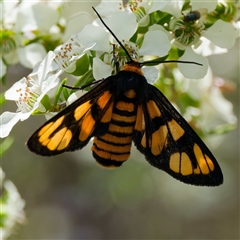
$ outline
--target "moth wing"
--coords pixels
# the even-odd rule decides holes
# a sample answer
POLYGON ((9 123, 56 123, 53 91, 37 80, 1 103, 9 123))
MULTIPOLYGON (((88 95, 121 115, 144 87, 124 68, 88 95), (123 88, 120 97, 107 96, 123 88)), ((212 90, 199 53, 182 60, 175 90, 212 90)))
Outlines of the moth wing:
POLYGON ((110 77, 102 81, 102 82, 90 91, 78 99, 49 120, 34 133, 28 140, 26 144, 30 151, 43 156, 50 156, 59 154, 66 151, 74 151, 83 148, 94 134, 99 134, 106 129, 111 118, 111 111, 114 94, 113 95, 114 88, 112 79, 110 77))
POLYGON ((220 168, 215 158, 200 138, 160 91, 155 87, 149 84, 148 99, 138 106, 137 115, 133 139, 138 150, 143 153, 150 164, 168 173, 175 178, 181 181, 189 184, 207 186, 216 186, 223 183, 223 176, 220 168))

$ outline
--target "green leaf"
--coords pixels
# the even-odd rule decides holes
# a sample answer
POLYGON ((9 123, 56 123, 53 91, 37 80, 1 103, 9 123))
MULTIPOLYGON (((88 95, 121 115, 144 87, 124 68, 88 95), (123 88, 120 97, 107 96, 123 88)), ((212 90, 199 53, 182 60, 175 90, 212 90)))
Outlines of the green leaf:
POLYGON ((155 58, 149 61, 145 61, 146 65, 145 63, 144 66, 154 66, 158 65, 162 63, 164 63, 164 62, 168 57, 168 55, 166 55, 162 57, 155 58))
POLYGON ((46 111, 48 111, 49 110, 51 106, 51 102, 49 97, 50 96, 46 95, 42 98, 41 102, 44 107, 45 107, 46 111))
MULTIPOLYGON (((80 87, 91 82, 95 80, 93 77, 92 70, 93 69, 91 69, 87 71, 83 76, 79 78, 77 82, 75 83, 73 87, 80 87)), ((71 94, 77 90, 71 90, 70 93, 71 94)))
POLYGON ((76 65, 76 69, 72 72, 70 73, 75 76, 80 76, 84 74, 88 71, 89 67, 89 58, 87 54, 84 54, 81 58, 77 60, 76 65))
MULTIPOLYGON (((60 96, 63 90, 63 88, 66 89, 63 85, 66 83, 67 79, 66 77, 65 79, 63 79, 58 88, 55 95, 54 100, 54 104, 53 104, 55 108, 57 106, 60 96)), ((64 94, 64 98, 66 93, 66 91, 64 94)), ((68 95, 69 97, 69 94, 68 95)))
POLYGON ((169 23, 171 18, 172 18, 172 15, 168 13, 164 12, 157 10, 159 11, 156 11, 150 14, 150 25, 156 24, 160 24, 160 25, 164 26, 165 23, 169 24, 167 23, 169 23))
POLYGON ((50 99, 48 95, 46 95, 42 98, 41 103, 44 107, 46 109, 44 110, 46 111, 42 112, 37 109, 34 111, 32 115, 41 115, 48 111, 51 107, 51 104, 50 99))

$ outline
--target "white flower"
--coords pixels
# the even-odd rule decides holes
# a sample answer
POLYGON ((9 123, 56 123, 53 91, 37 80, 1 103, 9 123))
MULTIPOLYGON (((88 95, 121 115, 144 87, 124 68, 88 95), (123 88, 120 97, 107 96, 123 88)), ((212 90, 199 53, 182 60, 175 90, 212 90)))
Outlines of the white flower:
MULTIPOLYGON (((180 49, 185 50, 184 55, 178 60, 193 61, 202 64, 203 66, 192 65, 191 67, 187 66, 183 64, 178 64, 180 70, 183 75, 188 78, 192 78, 199 79, 203 77, 207 74, 208 66, 208 62, 205 57, 213 54, 217 54, 221 53, 234 46, 237 37, 233 25, 230 23, 225 22, 221 20, 217 20, 212 26, 206 29, 204 23, 201 18, 197 21, 192 23, 187 23, 181 20, 182 14, 181 10, 183 5, 183 1, 173 2, 175 11, 171 13, 174 14, 175 18, 171 23, 173 28, 173 32, 175 35, 175 39, 171 42, 180 49), (210 39, 211 43, 208 43, 210 39)), ((206 9, 206 11, 211 12, 216 8, 218 1, 216 0, 210 2, 200 1, 195 1, 195 0, 191 2, 192 10, 200 11, 200 7, 206 9)), ((163 10, 169 12, 171 5, 163 10)))
POLYGON ((80 42, 80 40, 76 34, 72 35, 70 39, 66 42, 55 49, 54 52, 56 54, 55 61, 59 66, 62 70, 70 73, 74 71, 76 67, 75 62, 80 58, 87 52, 95 46, 95 42, 85 43, 89 45, 85 46, 80 42))
MULTIPOLYGON (((114 34, 116 32, 116 37, 120 40, 127 49, 130 54, 133 58, 137 60, 141 59, 145 56, 163 56, 167 54, 170 49, 170 42, 166 34, 159 30, 150 30, 144 35, 144 39, 142 45, 140 49, 133 43, 128 41, 135 32, 137 28, 137 24, 135 16, 132 12, 122 12, 118 11, 120 12, 115 12, 112 16, 104 18, 104 21, 114 34), (128 26, 126 31, 124 26, 128 26)), ((101 23, 100 24, 97 20, 94 24, 99 26, 87 25, 78 35, 81 42, 85 45, 92 41, 96 44, 92 49, 97 51, 104 52, 108 53, 108 57, 105 56, 104 63, 98 57, 99 53, 96 58, 93 62, 93 74, 95 79, 99 79, 104 78, 112 74, 114 70, 111 66, 113 59, 113 46, 111 42, 115 44, 116 51, 118 51, 119 46, 113 38, 113 37, 110 33, 106 32, 101 23)), ((118 59, 120 62, 121 67, 127 60, 118 59)))
POLYGON ((26 78, 23 78, 14 84, 10 89, 6 91, 5 96, 6 99, 15 101, 18 107, 17 112, 4 112, 0 117, 0 137, 3 138, 9 135, 12 128, 19 120, 23 121, 27 119, 37 109, 42 112, 46 111, 44 107, 41 103, 41 101, 46 94, 51 90, 56 87, 59 82, 58 76, 61 74, 62 70, 58 68, 57 64, 53 61, 56 56, 54 52, 49 52, 48 54, 42 62, 36 66, 32 73, 26 78))

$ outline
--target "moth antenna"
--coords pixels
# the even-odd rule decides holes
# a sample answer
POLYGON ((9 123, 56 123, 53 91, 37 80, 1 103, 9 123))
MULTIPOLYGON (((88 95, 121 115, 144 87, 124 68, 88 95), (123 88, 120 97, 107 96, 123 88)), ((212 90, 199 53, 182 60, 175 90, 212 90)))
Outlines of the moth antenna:
POLYGON ((118 43, 123 49, 129 58, 130 60, 130 62, 134 62, 134 61, 127 50, 126 49, 121 42, 112 31, 106 24, 101 17, 97 11, 94 7, 92 7, 95 12, 102 23, 107 29, 115 39, 118 43))
POLYGON ((151 61, 147 61, 140 63, 139 62, 140 66, 148 65, 149 63, 149 65, 154 64, 169 63, 182 63, 193 64, 201 66, 203 66, 203 64, 191 61, 188 61, 174 60, 158 61, 154 61, 155 60, 151 61))
POLYGON ((74 87, 63 84, 62 83, 62 87, 63 87, 74 90, 83 90, 88 87, 94 85, 103 81, 104 79, 103 77, 102 79, 89 83, 84 85, 80 87, 74 87))

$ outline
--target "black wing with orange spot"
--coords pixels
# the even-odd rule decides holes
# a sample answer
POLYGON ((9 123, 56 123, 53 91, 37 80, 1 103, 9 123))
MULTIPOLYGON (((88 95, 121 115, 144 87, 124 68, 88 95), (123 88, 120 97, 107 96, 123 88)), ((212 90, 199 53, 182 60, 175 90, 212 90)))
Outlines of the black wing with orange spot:
POLYGON ((27 145, 31 152, 44 156, 50 156, 59 154, 66 151, 73 151, 81 148, 85 146, 93 135, 101 134, 103 132, 107 129, 111 118, 112 104, 114 97, 114 93, 115 89, 114 85, 115 81, 113 81, 112 76, 104 80, 97 86, 49 120, 32 135, 27 142, 27 145))
POLYGON ((216 186, 222 184, 223 180, 223 176, 220 168, 216 160, 210 151, 196 133, 192 129, 185 120, 170 103, 166 98, 156 87, 149 85, 148 88, 148 99, 138 106, 136 121, 133 140, 138 150, 144 154, 149 163, 158 168, 165 171, 177 179, 188 184, 208 186, 216 186))

